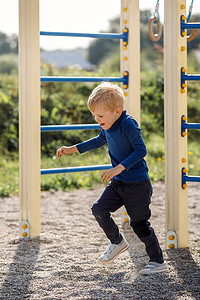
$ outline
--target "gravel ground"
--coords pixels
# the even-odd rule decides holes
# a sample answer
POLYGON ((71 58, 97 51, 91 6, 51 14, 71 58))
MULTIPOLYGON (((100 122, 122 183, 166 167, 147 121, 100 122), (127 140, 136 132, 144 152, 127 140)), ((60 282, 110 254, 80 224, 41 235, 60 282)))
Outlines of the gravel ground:
MULTIPOLYGON (((91 205, 102 191, 103 186, 92 190, 76 190, 68 192, 43 192, 41 200, 41 239, 27 240, 18 240, 19 218, 19 204, 18 197, 0 198, 1 210, 0 214, 1 226, 0 231, 1 235, 0 246, 0 282, 1 286, 0 299, 104 299, 200 299, 200 199, 199 184, 189 184, 189 241, 190 247, 184 249, 164 250, 164 255, 169 267, 168 273, 148 276, 140 276, 137 272, 149 262, 143 245, 135 235, 128 224, 121 226, 121 212, 114 213, 114 217, 120 228, 130 245, 129 249, 115 260, 111 266, 101 266, 97 261, 98 256, 103 252, 108 242, 91 214, 90 209, 91 205)), ((165 248, 165 241, 164 190, 164 184, 160 182, 154 185, 154 193, 151 206, 152 212, 151 222, 160 241, 161 247, 165 248)))

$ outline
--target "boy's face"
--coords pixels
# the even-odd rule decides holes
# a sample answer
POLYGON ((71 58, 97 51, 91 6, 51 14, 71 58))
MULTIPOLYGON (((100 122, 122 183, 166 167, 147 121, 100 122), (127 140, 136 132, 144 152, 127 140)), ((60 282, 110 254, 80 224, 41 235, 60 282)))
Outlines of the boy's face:
POLYGON ((92 113, 95 118, 95 121, 99 123, 101 127, 105 130, 108 130, 115 122, 120 116, 122 112, 122 108, 120 107, 116 108, 113 112, 108 109, 103 105, 98 105, 92 113))

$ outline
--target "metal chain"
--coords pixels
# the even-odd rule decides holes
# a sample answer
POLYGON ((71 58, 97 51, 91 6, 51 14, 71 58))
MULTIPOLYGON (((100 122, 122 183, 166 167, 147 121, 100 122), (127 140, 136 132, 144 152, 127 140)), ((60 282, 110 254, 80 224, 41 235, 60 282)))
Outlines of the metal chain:
POLYGON ((156 22, 153 23, 157 24, 160 20, 159 11, 159 0, 157 0, 157 2, 155 8, 154 15, 152 15, 158 19, 156 22))
POLYGON ((194 0, 192 0, 191 3, 191 5, 189 7, 189 11, 187 19, 187 23, 189 23, 191 17, 193 6, 193 4, 194 0))

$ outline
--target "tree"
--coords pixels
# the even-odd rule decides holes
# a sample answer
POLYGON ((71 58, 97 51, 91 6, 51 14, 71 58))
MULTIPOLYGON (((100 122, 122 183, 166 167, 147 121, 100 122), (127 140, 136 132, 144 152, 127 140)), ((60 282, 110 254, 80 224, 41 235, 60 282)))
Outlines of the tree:
MULTIPOLYGON (((95 65, 99 65, 102 61, 111 56, 111 54, 115 55, 119 50, 119 41, 115 40, 106 40, 96 39, 89 45, 88 50, 88 58, 91 63, 95 65)), ((140 40, 141 51, 149 48, 153 50, 154 44, 151 40, 148 33, 148 23, 151 16, 151 11, 149 10, 142 10, 140 16, 140 24, 141 22, 140 35, 141 39, 140 40)), ((119 33, 120 31, 120 19, 119 17, 111 20, 110 22, 108 31, 112 33, 119 33)), ((160 40, 157 44, 161 45, 162 47, 163 43, 163 38, 162 36, 160 40)))
MULTIPOLYGON (((119 51, 119 40, 109 39, 94 39, 90 44, 88 48, 88 55, 87 55, 90 62, 95 65, 99 65, 100 62, 106 57, 110 56, 111 53, 114 53, 113 54, 119 51)), ((116 33, 120 32, 119 31, 120 23, 119 17, 112 19, 110 22, 109 28, 107 32, 116 33)))
POLYGON ((10 48, 10 42, 9 44, 7 35, 1 32, 0 33, 0 54, 3 54, 10 53, 11 49, 10 48))
POLYGON ((18 67, 16 57, 12 54, 5 54, 0 56, 0 74, 7 73, 5 74, 10 74, 14 71, 17 71, 18 67))
POLYGON ((16 54, 18 53, 18 36, 15 34, 12 35, 7 37, 7 40, 10 45, 10 49, 11 51, 9 52, 16 54))
POLYGON ((4 33, 0 32, 0 55, 4 54, 13 53, 17 54, 18 50, 18 39, 17 35, 14 34, 10 36, 8 36, 4 33))

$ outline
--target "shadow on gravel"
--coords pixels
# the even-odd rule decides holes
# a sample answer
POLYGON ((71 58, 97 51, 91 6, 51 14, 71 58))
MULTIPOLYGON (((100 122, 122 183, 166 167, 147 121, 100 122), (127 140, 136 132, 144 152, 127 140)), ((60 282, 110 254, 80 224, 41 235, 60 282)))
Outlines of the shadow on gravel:
MULTIPOLYGON (((131 290, 131 296, 126 299, 141 299, 145 300, 154 299, 167 299, 174 300, 179 298, 177 297, 186 297, 183 299, 191 299, 200 300, 200 268, 195 262, 191 255, 189 249, 176 249, 167 251, 166 254, 168 257, 167 261, 169 268, 169 272, 145 276, 141 276, 138 274, 132 283, 131 290), (171 272, 171 267, 175 270, 171 272)), ((134 264, 137 260, 137 254, 131 255, 134 264)), ((130 285, 127 284, 126 289, 130 292, 130 285)), ((137 272, 139 269, 139 265, 135 265, 137 272)))
POLYGON ((40 247, 40 240, 38 239, 27 240, 16 240, 11 242, 10 244, 19 244, 16 251, 13 261, 10 265, 5 281, 3 283, 2 288, 0 292, 0 299, 13 299, 11 300, 18 299, 22 299, 29 298, 30 294, 29 287, 32 280, 32 276, 35 269, 35 265, 37 260, 40 247))
POLYGON ((200 300, 200 266, 197 265, 192 256, 189 249, 187 248, 180 248, 178 249, 166 250, 166 252, 168 256, 170 262, 176 271, 178 276, 181 283, 183 295, 184 295, 184 293, 190 294, 190 298, 200 300))
MULTIPOLYGON (((174 300, 178 297, 185 297, 184 299, 191 297, 191 299, 200 300, 200 267, 194 260, 188 248, 178 249, 166 250, 164 255, 166 259, 169 268, 168 272, 146 276, 141 276, 137 274, 132 283, 132 289, 131 296, 135 299, 141 299, 145 300, 154 299, 167 299, 174 300)), ((128 250, 130 256, 133 262, 133 268, 138 272, 141 268, 145 267, 148 262, 148 258, 143 249, 139 249, 139 242, 134 237, 134 242, 128 250)), ((127 291, 131 287, 127 285, 127 291)), ((128 234, 127 239, 128 241, 128 234)))

